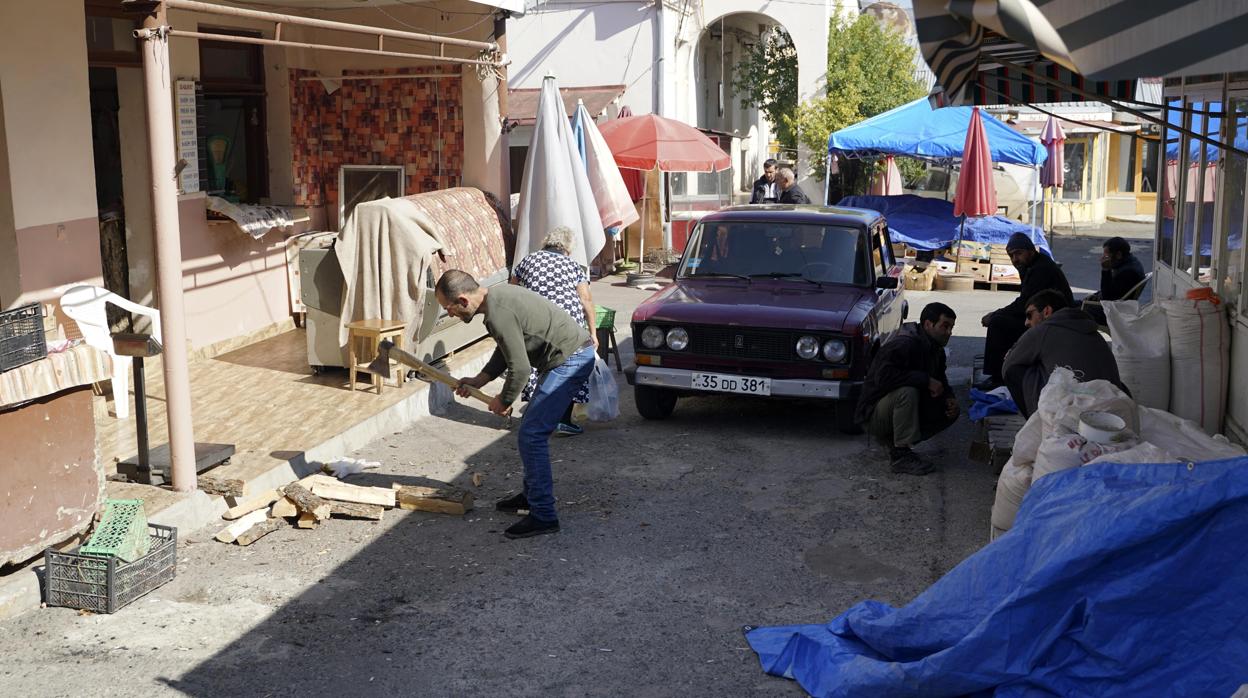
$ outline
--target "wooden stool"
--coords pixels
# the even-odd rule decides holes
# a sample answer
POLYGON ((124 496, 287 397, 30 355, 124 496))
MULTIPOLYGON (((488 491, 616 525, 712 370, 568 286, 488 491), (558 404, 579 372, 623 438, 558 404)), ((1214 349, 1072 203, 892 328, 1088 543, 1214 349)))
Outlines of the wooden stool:
MULTIPOLYGON (((403 348, 403 335, 406 327, 404 322, 381 319, 366 319, 352 322, 348 324, 349 335, 348 340, 348 366, 350 390, 356 390, 356 376, 358 371, 367 371, 368 364, 378 356, 380 341, 389 339, 399 348, 403 348), (364 351, 357 351, 357 345, 361 346, 364 351)), ((400 387, 404 384, 406 369, 400 365, 396 374, 396 386, 400 387)), ((372 374, 372 382, 380 395, 384 378, 377 374, 372 374)))
POLYGON ((609 363, 611 354, 614 353, 617 367, 617 372, 622 370, 622 365, 620 353, 615 335, 615 310, 601 306, 595 306, 596 315, 595 330, 599 340, 599 347, 598 352, 602 359, 609 363))

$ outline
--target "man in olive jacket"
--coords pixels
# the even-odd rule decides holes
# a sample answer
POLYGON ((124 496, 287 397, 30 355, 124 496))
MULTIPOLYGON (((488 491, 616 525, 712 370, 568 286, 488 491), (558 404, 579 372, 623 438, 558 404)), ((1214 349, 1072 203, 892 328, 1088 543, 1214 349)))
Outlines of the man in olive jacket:
POLYGON ((498 346, 485 368, 474 377, 460 379, 457 394, 468 396, 468 386, 480 388, 507 371, 508 375, 501 393, 490 402, 489 410, 496 414, 507 414, 529 379, 531 366, 539 371, 538 385, 523 416, 517 436, 519 453, 524 467, 524 492, 496 503, 497 510, 517 514, 527 510, 529 514, 503 532, 509 538, 521 538, 559 531, 559 523, 556 511, 548 440, 573 398, 593 370, 596 355, 588 332, 577 324, 568 313, 535 292, 515 285, 501 285, 490 288, 480 287, 472 276, 460 270, 447 270, 438 281, 435 290, 437 301, 448 313, 468 323, 478 314, 484 315, 486 329, 498 346))
POLYGON ((868 369, 855 417, 878 440, 889 448, 890 465, 893 473, 923 475, 933 471, 933 466, 913 452, 912 446, 935 435, 955 422, 960 411, 946 375, 945 347, 951 336, 956 318, 954 311, 943 303, 930 303, 922 310, 919 323, 906 323, 881 346, 868 369))

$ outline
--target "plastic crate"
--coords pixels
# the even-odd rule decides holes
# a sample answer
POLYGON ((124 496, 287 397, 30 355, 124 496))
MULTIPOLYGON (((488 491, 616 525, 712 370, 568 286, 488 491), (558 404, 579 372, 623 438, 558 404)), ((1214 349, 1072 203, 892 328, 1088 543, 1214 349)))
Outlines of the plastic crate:
POLYGON ((51 549, 45 550, 45 599, 48 606, 67 607, 101 613, 113 613, 174 578, 176 571, 177 528, 148 524, 150 539, 150 552, 134 562, 124 562, 115 557, 83 554, 80 549, 63 553, 51 549))
POLYGON ((132 562, 147 554, 151 544, 142 499, 123 500, 119 499, 107 499, 100 523, 86 544, 79 549, 83 554, 102 556, 114 556, 125 562, 132 562))
POLYGON ((42 307, 35 303, 0 312, 0 372, 45 358, 47 353, 42 307))
POLYGON ((596 314, 595 323, 595 328, 614 328, 616 311, 600 305, 595 305, 596 314))

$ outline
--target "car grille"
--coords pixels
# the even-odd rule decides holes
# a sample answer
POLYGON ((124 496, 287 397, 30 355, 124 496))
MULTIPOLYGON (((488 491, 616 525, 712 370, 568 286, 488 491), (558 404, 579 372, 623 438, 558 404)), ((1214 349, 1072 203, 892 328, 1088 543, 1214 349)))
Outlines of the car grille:
POLYGON ((770 332, 754 330, 736 330, 729 328, 689 327, 690 342, 689 353, 699 355, 745 359, 774 360, 796 360, 795 340, 788 332, 770 332))

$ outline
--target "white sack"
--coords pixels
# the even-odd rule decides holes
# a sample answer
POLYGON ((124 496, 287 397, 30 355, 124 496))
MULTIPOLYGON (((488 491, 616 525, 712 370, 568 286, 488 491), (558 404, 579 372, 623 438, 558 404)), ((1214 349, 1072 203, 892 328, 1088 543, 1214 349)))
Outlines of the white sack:
POLYGON ((1111 344, 1122 382, 1130 391, 1138 404, 1159 409, 1169 409, 1171 382, 1170 350, 1166 314, 1158 304, 1141 305, 1138 301, 1108 301, 1102 303, 1111 336, 1111 344))
POLYGON ((1018 466, 1013 457, 1006 462, 998 479, 995 497, 991 512, 991 523, 994 528, 1004 532, 1012 527, 1024 497, 1032 483, 1032 468, 1028 466, 1018 466))
POLYGON ((1221 431, 1226 403, 1227 388, 1229 381, 1229 356, 1230 332, 1226 319, 1225 306, 1207 301, 1173 300, 1163 302, 1169 333, 1171 365, 1171 392, 1169 409, 1172 413, 1200 424, 1206 432, 1213 434, 1221 431))

